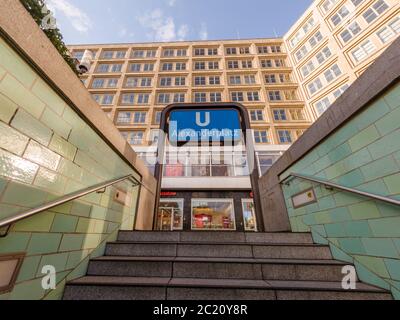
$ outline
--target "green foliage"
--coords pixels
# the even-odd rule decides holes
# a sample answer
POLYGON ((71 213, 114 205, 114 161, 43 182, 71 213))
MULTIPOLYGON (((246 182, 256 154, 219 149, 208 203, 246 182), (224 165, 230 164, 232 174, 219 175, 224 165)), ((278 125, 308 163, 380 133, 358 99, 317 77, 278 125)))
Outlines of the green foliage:
MULTIPOLYGON (((59 52, 64 59, 70 66, 73 71, 78 74, 74 61, 69 55, 69 51, 63 41, 63 37, 59 29, 55 26, 54 28, 47 29, 41 28, 59 52)), ((43 8, 45 5, 45 0, 20 0, 21 2, 39 26, 40 28, 43 20, 48 14, 43 8)))

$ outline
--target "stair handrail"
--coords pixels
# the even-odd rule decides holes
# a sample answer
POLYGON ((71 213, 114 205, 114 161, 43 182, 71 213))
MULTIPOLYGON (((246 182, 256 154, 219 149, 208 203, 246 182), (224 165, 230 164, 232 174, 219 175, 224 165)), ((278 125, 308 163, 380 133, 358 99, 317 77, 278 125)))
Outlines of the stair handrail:
POLYGON ((141 184, 134 176, 133 174, 129 174, 124 176, 103 182, 74 192, 47 203, 39 206, 35 208, 24 211, 7 218, 0 220, 0 228, 8 227, 4 234, 0 236, 3 237, 7 235, 11 225, 17 222, 33 216, 37 214, 77 199, 89 194, 106 188, 114 185, 118 183, 129 179, 129 180, 135 184, 132 186, 137 186, 141 184))
POLYGON ((384 196, 382 196, 352 188, 348 187, 338 184, 334 183, 312 176, 305 175, 296 173, 292 173, 279 183, 282 184, 289 185, 291 180, 293 180, 293 178, 297 178, 305 180, 323 185, 330 188, 337 189, 355 194, 376 200, 394 205, 400 206, 400 201, 395 199, 384 196))

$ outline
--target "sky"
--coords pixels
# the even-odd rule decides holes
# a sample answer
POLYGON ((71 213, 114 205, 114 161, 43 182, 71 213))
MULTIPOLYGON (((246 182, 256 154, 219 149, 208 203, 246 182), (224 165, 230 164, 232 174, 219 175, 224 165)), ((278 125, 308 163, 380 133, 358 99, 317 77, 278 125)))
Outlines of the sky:
POLYGON ((311 4, 313 0, 110 0, 46 0, 48 6, 53 12, 66 44, 77 44, 130 43, 166 41, 237 39, 272 37, 283 36, 293 24, 311 4))

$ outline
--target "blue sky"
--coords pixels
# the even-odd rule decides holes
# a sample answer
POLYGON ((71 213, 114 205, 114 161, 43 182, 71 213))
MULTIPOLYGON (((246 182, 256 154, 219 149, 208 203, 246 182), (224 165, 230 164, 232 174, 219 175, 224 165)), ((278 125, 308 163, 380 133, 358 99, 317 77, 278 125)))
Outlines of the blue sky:
POLYGON ((48 6, 54 13, 59 27, 67 44, 94 43, 111 43, 192 40, 237 39, 282 36, 299 17, 312 2, 312 0, 110 0, 47 0, 48 6))

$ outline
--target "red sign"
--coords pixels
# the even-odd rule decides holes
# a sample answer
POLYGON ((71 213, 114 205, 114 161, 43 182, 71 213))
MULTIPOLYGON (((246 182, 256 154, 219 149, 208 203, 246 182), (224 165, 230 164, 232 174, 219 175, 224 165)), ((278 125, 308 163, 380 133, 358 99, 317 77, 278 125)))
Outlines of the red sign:
POLYGON ((177 195, 177 192, 162 192, 161 191, 160 196, 166 197, 175 196, 177 195))

